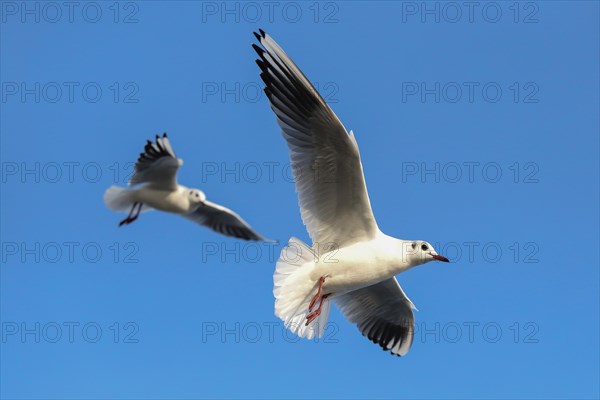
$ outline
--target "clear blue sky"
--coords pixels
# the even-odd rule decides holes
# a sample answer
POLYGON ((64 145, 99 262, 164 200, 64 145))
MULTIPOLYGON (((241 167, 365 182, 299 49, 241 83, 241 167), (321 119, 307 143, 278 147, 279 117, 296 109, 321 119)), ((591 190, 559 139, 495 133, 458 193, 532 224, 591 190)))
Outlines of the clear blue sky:
POLYGON ((208 397, 505 398, 597 398, 599 394, 599 114, 599 7, 597 2, 479 3, 471 10, 460 3, 383 2, 367 7, 365 2, 285 3, 256 3, 184 2, 79 3, 72 9, 59 3, 1 2, 1 159, 2 163, 1 226, 1 395, 5 398, 196 398, 208 397), (450 264, 430 263, 399 276, 401 285, 420 311, 416 313, 417 332, 412 349, 405 358, 391 357, 367 340, 334 309, 326 340, 297 342, 283 330, 273 313, 272 276, 277 252, 292 234, 307 241, 289 174, 287 150, 265 97, 256 92, 260 84, 251 44, 259 27, 271 34, 321 90, 347 128, 354 130, 359 143, 372 204, 382 231, 401 238, 428 240, 455 262, 450 264), (226 239, 175 216, 150 212, 128 227, 117 228, 121 216, 106 209, 101 198, 108 185, 123 183, 146 139, 168 131, 177 154, 185 161, 179 181, 203 189, 211 199, 235 209, 264 235, 282 241, 278 246, 257 245, 226 239))

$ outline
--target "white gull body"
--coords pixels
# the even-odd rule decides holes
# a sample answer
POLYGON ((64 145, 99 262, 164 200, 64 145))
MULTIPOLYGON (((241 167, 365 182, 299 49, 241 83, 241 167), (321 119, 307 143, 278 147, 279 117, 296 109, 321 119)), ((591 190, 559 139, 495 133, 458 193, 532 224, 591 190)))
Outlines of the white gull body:
POLYGON ((262 46, 252 45, 260 57, 256 62, 261 69, 266 93, 288 146, 296 177, 296 187, 302 219, 313 242, 312 247, 295 238, 291 239, 280 255, 274 277, 275 314, 285 322, 286 327, 301 337, 310 338, 324 334, 331 302, 334 301, 349 321, 356 324, 363 335, 393 354, 401 356, 406 354, 412 345, 414 330, 413 304, 403 292, 394 276, 415 266, 434 260, 449 262, 446 258, 439 255, 429 243, 418 240, 401 240, 386 235, 379 230, 372 211, 365 183, 358 145, 352 132, 348 133, 340 121, 300 70, 270 36, 261 30, 256 36, 262 46))
POLYGON ((165 133, 162 137, 156 135, 155 142, 148 141, 135 166, 134 173, 128 185, 137 187, 128 189, 112 186, 105 192, 104 199, 106 205, 112 210, 125 212, 129 211, 129 214, 119 225, 129 224, 136 220, 140 212, 154 209, 177 214, 224 235, 247 240, 262 241, 266 239, 255 231, 238 215, 231 210, 227 208, 207 200, 205 194, 201 190, 189 188, 177 183, 177 172, 183 161, 177 158, 165 133))

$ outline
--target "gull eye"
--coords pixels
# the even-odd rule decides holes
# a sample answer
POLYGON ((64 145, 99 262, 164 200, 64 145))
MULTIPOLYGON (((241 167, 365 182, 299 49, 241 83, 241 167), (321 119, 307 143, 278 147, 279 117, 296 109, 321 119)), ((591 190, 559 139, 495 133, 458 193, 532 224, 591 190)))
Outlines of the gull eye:
POLYGON ((428 250, 428 246, 426 244, 422 244, 421 248, 423 251, 427 251, 428 250))

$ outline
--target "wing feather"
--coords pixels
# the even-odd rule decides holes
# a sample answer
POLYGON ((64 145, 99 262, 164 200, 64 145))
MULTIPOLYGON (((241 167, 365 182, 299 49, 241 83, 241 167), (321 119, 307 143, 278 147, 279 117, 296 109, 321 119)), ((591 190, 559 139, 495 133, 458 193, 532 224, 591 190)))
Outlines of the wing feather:
POLYGON ((182 160, 177 158, 171 146, 166 133, 161 137, 157 134, 154 142, 148 140, 144 148, 144 152, 140 154, 134 168, 134 173, 129 182, 129 186, 146 183, 156 189, 169 190, 176 190, 178 186, 176 177, 178 169, 183 164, 182 160))
POLYGON ((200 206, 194 211, 187 214, 183 214, 184 217, 192 221, 209 228, 223 235, 253 241, 267 241, 264 237, 250 227, 250 225, 241 218, 238 214, 227 208, 206 200, 205 205, 200 206))
POLYGON ((252 44, 261 59, 255 60, 261 71, 260 75, 265 84, 265 91, 288 146, 295 175, 301 215, 313 242, 326 243, 335 243, 341 247, 356 241, 372 239, 378 230, 372 211, 367 191, 358 147, 352 133, 348 133, 338 118, 303 73, 271 37, 261 30, 255 34, 262 47, 252 44))
POLYGON ((391 278, 377 284, 354 291, 335 297, 334 300, 342 312, 349 321, 356 324, 361 333, 374 343, 379 345, 385 350, 399 356, 405 355, 409 350, 412 344, 414 336, 414 316, 412 310, 414 306, 402 290, 396 278, 391 278))

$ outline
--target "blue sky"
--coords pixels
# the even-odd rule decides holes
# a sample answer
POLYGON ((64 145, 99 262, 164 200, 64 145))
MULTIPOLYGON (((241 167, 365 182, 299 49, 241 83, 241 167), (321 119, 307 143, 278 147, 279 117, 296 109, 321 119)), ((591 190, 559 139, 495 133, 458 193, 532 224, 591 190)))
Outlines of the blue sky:
POLYGON ((219 2, 81 2, 70 9, 61 3, 3 2, 1 7, 1 255, 1 392, 2 398, 325 398, 598 398, 599 361, 599 167, 599 7, 597 2, 479 2, 470 9, 461 3, 381 2, 375 7, 362 2, 223 3, 219 2), (399 276, 400 283, 417 308, 415 342, 405 358, 392 357, 368 341, 334 309, 326 336, 318 342, 298 341, 286 332, 273 314, 272 275, 277 253, 291 235, 309 240, 299 216, 286 147, 261 88, 251 42, 258 27, 272 35, 319 88, 347 128, 355 130, 374 211, 382 231, 401 238, 428 240, 455 262, 450 264, 430 263, 399 276), (116 227, 122 216, 105 209, 101 196, 108 185, 123 184, 146 139, 167 131, 178 156, 185 160, 179 182, 204 189, 210 199, 235 209, 264 235, 281 241, 280 245, 250 244, 224 238, 175 216, 150 212, 128 227, 116 227))

